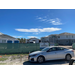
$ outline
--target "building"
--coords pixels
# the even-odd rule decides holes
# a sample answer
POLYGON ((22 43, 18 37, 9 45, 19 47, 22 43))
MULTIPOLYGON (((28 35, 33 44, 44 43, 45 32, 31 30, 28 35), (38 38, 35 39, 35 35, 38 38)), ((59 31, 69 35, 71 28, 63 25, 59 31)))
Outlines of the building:
POLYGON ((49 36, 45 36, 47 37, 41 37, 41 42, 49 42, 49 36))
POLYGON ((49 43, 57 43, 58 35, 59 34, 52 34, 48 36, 49 38, 49 43))
POLYGON ((67 33, 67 32, 61 33, 61 34, 53 34, 48 36, 48 37, 43 37, 41 39, 42 42, 49 42, 49 43, 58 43, 59 45, 72 45, 73 43, 75 43, 75 34, 72 33, 67 33), (48 40, 47 39, 48 39, 48 40), (47 41, 46 41, 47 40, 47 41))
POLYGON ((19 43, 19 40, 11 36, 4 34, 0 32, 0 43, 19 43))
POLYGON ((73 45, 71 44, 75 43, 75 34, 71 33, 68 33, 67 32, 63 33, 59 34, 59 35, 57 40, 58 44, 63 45, 73 45))
POLYGON ((26 39, 26 43, 39 43, 39 39, 38 39, 34 37, 35 38, 26 39))

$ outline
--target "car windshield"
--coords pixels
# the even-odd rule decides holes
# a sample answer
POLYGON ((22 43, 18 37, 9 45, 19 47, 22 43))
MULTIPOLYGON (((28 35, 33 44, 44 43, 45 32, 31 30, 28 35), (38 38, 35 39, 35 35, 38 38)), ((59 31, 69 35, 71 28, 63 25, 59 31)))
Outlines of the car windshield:
POLYGON ((46 51, 50 49, 50 48, 47 47, 41 50, 42 51, 46 51))

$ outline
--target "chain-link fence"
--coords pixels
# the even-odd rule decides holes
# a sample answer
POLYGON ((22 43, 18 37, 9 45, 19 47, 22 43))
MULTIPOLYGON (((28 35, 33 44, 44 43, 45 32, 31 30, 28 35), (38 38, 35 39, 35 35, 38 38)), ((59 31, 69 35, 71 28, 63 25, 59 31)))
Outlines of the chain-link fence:
POLYGON ((40 50, 40 44, 36 43, 37 44, 31 43, 23 43, 25 44, 21 43, 0 43, 0 54, 9 54, 22 53, 27 53, 40 50))

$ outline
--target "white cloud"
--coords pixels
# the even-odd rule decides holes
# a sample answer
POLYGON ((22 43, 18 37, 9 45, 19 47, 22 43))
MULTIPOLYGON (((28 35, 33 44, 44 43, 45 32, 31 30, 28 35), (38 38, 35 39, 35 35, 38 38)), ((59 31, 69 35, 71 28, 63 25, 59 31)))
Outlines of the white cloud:
POLYGON ((15 29, 16 31, 25 32, 34 32, 38 33, 43 32, 49 32, 58 31, 62 29, 60 28, 56 28, 53 27, 49 28, 41 28, 43 29, 39 28, 27 29, 15 29))
POLYGON ((51 32, 61 30, 61 28, 55 28, 51 27, 53 28, 46 28, 40 29, 39 28, 40 32, 51 32))
POLYGON ((40 17, 36 18, 39 19, 43 19, 40 17))
POLYGON ((39 38, 36 36, 26 36, 29 38, 39 38))
POLYGON ((19 38, 24 37, 22 36, 14 36, 12 37, 19 38))
POLYGON ((46 19, 41 19, 41 21, 46 21, 46 19))
POLYGON ((41 21, 46 21, 47 20, 45 16, 45 18, 39 17, 36 18, 39 19, 41 21))
POLYGON ((38 32, 38 29, 37 28, 33 29, 34 28, 30 29, 14 29, 21 32, 38 32))
POLYGON ((48 19, 47 16, 43 18, 41 17, 37 17, 37 19, 41 20, 39 21, 44 21, 50 23, 54 25, 61 25, 63 23, 61 23, 59 18, 52 19, 48 19))
POLYGON ((57 18, 55 19, 50 19, 50 21, 48 21, 54 25, 59 25, 63 24, 59 21, 61 20, 57 18))

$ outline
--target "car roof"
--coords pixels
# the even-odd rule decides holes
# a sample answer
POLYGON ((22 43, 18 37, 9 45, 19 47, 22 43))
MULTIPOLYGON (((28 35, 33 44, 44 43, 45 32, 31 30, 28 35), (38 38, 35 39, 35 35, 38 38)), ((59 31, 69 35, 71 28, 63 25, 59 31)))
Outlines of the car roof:
MULTIPOLYGON (((56 47, 60 47, 58 46, 48 46, 48 48, 56 47)), ((63 48, 64 48, 64 47, 63 46, 63 48)))
POLYGON ((47 46, 50 47, 59 47, 57 46, 47 46))

